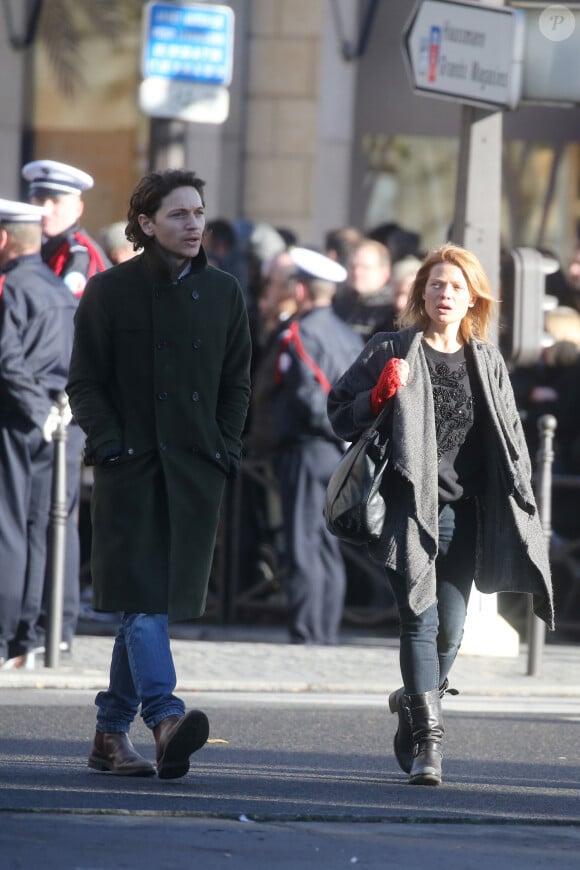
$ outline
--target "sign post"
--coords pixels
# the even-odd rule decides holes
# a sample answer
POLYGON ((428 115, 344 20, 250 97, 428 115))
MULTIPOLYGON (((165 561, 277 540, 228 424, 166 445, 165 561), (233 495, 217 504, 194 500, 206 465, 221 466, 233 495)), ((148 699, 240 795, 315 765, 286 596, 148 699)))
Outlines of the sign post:
MULTIPOLYGON (((404 49, 414 90, 423 96, 438 97, 462 103, 459 159, 452 233, 455 242, 473 251, 481 261, 497 294, 500 274, 500 239, 502 110, 516 108, 521 100, 526 20, 523 10, 503 6, 502 1, 486 4, 461 0, 422 0, 415 7, 404 32, 404 49)), ((497 339, 497 323, 492 337, 497 339)))
MULTIPOLYGON (((460 147, 451 240, 474 252, 484 267, 496 296, 499 296, 500 255, 502 111, 518 106, 521 95, 525 19, 521 10, 503 7, 501 0, 495 5, 447 0, 424 0, 416 5, 404 34, 404 49, 414 90, 423 96, 449 99, 461 103, 460 147)), ((460 653, 517 656, 519 648, 519 635, 498 613, 497 596, 482 595, 472 588, 460 653)))

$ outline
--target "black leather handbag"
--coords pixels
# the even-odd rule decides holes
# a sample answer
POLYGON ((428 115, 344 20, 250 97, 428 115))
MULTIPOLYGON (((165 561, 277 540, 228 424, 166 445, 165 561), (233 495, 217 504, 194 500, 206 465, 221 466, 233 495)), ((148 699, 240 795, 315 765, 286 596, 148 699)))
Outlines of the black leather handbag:
POLYGON ((385 424, 392 415, 392 403, 389 403, 377 417, 373 426, 364 431, 358 440, 349 446, 332 475, 327 488, 323 512, 328 530, 343 541, 360 545, 369 544, 379 539, 383 529, 386 507, 384 497, 380 490, 381 482, 389 462, 391 451, 391 437, 385 431, 385 424))

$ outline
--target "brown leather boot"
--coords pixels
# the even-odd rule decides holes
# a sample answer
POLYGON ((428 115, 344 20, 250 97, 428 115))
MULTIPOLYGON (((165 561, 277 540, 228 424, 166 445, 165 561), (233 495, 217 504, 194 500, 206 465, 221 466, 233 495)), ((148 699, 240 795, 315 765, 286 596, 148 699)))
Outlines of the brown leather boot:
POLYGON ((200 711, 190 711, 183 716, 175 715, 168 716, 153 729, 157 750, 157 773, 160 778, 169 779, 181 777, 188 772, 190 764, 190 755, 202 747, 208 739, 209 733, 209 723, 206 715, 200 711))
POLYGON ((102 772, 107 771, 115 775, 124 776, 150 776, 155 774, 155 766, 136 751, 127 733, 112 733, 96 732, 91 754, 88 760, 88 767, 102 772))

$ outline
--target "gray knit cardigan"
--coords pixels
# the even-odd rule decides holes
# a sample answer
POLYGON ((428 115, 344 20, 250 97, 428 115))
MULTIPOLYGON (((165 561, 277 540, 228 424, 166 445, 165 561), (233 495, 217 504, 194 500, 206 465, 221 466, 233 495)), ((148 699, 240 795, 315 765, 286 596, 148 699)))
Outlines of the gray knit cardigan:
MULTIPOLYGON (((393 357, 406 358, 410 368, 409 383, 394 396, 391 465, 382 485, 388 508, 384 529, 380 541, 368 549, 372 558, 407 578, 409 605, 414 612, 421 613, 436 600, 435 560, 438 548, 438 465, 432 385, 421 341, 424 334, 414 326, 396 333, 379 333, 372 338, 352 365, 332 388, 328 398, 328 415, 336 434, 347 441, 354 441, 374 420, 370 408, 370 394, 386 362, 393 357)), ((506 366, 498 350, 493 345, 474 339, 471 344, 476 372, 480 381, 488 417, 484 438, 486 457, 485 491, 478 499, 478 524, 475 583, 480 592, 492 593, 502 591, 533 594, 534 611, 550 628, 554 627, 553 599, 546 537, 540 521, 532 488, 530 459, 506 366)))

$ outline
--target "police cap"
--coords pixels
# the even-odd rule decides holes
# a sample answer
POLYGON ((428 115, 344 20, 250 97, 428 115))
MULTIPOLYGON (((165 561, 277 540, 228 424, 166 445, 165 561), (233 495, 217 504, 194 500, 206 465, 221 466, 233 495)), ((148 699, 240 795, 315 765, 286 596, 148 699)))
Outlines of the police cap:
POLYGON ((37 160, 26 164, 22 170, 22 177, 29 182, 29 196, 35 196, 43 193, 62 194, 79 194, 93 187, 95 181, 89 174, 72 166, 51 160, 37 160))
POLYGON ((40 223, 45 211, 44 207, 33 205, 26 203, 4 199, 0 199, 0 223, 4 222, 9 223, 40 223))
POLYGON ((328 257, 318 252, 308 248, 300 247, 294 247, 290 249, 289 253, 297 269, 299 276, 302 275, 308 278, 313 278, 334 283, 341 283, 346 279, 347 275, 346 269, 342 265, 328 257))

